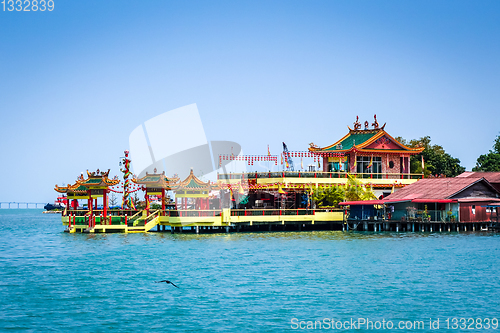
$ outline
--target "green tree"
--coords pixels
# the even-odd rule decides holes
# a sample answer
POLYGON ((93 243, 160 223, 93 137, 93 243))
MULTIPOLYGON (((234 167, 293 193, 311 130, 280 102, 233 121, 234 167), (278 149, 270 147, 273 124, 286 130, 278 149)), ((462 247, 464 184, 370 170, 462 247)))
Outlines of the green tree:
POLYGON ((343 201, 357 201, 377 199, 372 190, 359 180, 348 174, 349 177, 345 185, 334 186, 325 188, 320 188, 314 191, 312 198, 318 207, 330 207, 332 206, 337 207, 339 203, 343 201))
POLYGON ((134 206, 138 209, 142 209, 146 207, 145 201, 140 201, 137 191, 136 191, 132 197, 132 202, 133 200, 134 206))
POLYGON ((410 173, 421 173, 423 172, 426 177, 430 175, 444 175, 448 177, 454 177, 464 172, 466 168, 460 165, 460 160, 451 156, 450 154, 446 153, 443 147, 439 145, 432 145, 430 136, 426 136, 419 139, 415 139, 408 141, 400 137, 394 138, 401 143, 409 147, 415 148, 418 147, 425 147, 424 151, 420 154, 412 156, 410 160, 410 173), (422 155, 424 160, 424 170, 422 170, 422 155))
POLYGON ((343 186, 334 186, 332 187, 324 188, 320 188, 313 192, 312 198, 318 207, 338 206, 338 203, 345 200, 345 190, 343 186))
POLYGON ((491 149, 487 154, 483 154, 479 156, 476 162, 476 166, 471 170, 476 171, 496 172, 500 171, 500 135, 498 135, 495 140, 493 147, 493 152, 491 149))
POLYGON ((367 187, 366 185, 356 178, 350 175, 349 175, 347 182, 345 186, 345 201, 361 201, 368 200, 377 199, 373 192, 372 188, 367 187))
POLYGON ((117 205, 117 198, 114 192, 111 192, 110 196, 109 197, 109 204, 112 208, 113 207, 117 205))

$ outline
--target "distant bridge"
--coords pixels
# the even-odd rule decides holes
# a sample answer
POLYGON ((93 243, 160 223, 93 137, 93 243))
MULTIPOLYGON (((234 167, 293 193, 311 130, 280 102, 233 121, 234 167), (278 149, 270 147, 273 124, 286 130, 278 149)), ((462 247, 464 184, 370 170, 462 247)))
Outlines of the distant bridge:
POLYGON ((0 208, 27 208, 25 209, 32 208, 30 209, 42 208, 47 204, 45 203, 23 202, 0 202, 0 208), (9 205, 8 206, 8 207, 5 206, 9 205))

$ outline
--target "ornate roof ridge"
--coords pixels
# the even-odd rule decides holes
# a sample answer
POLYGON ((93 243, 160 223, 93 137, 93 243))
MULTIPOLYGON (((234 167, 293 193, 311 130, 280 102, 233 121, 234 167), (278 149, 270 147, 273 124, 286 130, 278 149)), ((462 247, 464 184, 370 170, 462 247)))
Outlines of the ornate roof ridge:
POLYGON ((379 127, 375 114, 374 119, 374 123, 370 124, 374 127, 368 129, 369 123, 365 120, 365 129, 361 129, 361 124, 357 116, 353 129, 348 126, 349 132, 333 144, 323 147, 319 147, 313 144, 310 144, 309 151, 315 153, 332 153, 330 152, 343 153, 361 151, 387 153, 398 153, 417 154, 423 151, 425 147, 418 147, 414 148, 405 146, 385 131, 386 122, 383 126, 379 127), (385 136, 401 149, 387 149, 365 148, 383 136, 385 136), (356 143, 356 139, 360 139, 361 142, 356 143), (345 143, 345 148, 341 145, 345 143), (357 137, 359 135, 362 137, 357 137))

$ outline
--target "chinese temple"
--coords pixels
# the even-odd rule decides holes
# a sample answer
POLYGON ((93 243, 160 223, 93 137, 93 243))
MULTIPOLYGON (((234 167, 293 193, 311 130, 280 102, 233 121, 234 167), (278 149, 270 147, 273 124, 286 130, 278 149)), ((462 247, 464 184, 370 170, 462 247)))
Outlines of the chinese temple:
POLYGON ((315 199, 315 193, 334 192, 345 197, 353 192, 377 198, 388 195, 397 189, 413 183, 422 178, 423 174, 410 174, 410 156, 423 152, 423 148, 410 148, 400 143, 385 131, 385 125, 380 127, 376 119, 370 126, 367 121, 363 130, 358 118, 347 134, 333 144, 321 148, 311 143, 307 151, 289 151, 285 144, 281 158, 270 155, 269 148, 266 156, 219 156, 219 161, 226 159, 247 162, 249 166, 257 162, 273 163, 277 166, 280 159, 283 171, 228 173, 217 173, 217 182, 204 181, 195 176, 192 168, 186 179, 182 180, 175 176, 171 178, 164 173, 147 173, 141 178, 127 178, 131 175, 128 151, 125 151, 123 181, 108 178, 110 172, 87 172, 87 179, 82 176, 74 184, 63 187, 56 186, 56 191, 67 194, 69 200, 87 199, 89 204, 81 209, 73 203, 63 215, 63 224, 68 225, 68 232, 147 232, 155 227, 160 231, 170 227, 171 233, 188 228, 197 232, 201 229, 216 230, 221 227, 227 230, 257 230, 261 227, 295 230, 320 228, 343 229, 344 219, 343 211, 334 201, 315 199), (108 211, 108 195, 110 191, 123 194, 122 207, 108 211), (136 207, 129 194, 137 191, 144 191, 145 208, 136 207), (175 194, 175 205, 167 205, 166 200, 168 190, 175 194), (161 208, 150 209, 150 203, 161 197, 161 208), (305 171, 302 158, 308 158, 314 161, 305 171), (293 158, 300 158, 300 170, 294 170, 293 158), (97 198, 102 198, 102 210, 97 210, 97 198), (123 191, 110 187, 123 184, 123 191))
POLYGON ((364 129, 361 129, 361 125, 358 116, 354 125, 354 129, 348 127, 349 131, 345 136, 331 145, 320 148, 311 143, 310 151, 323 157, 323 172, 329 172, 344 171, 359 175, 363 177, 380 177, 382 176, 394 178, 394 176, 399 177, 410 174, 410 156, 421 153, 424 149, 423 147, 415 148, 407 147, 396 140, 385 131, 385 124, 380 127, 375 114, 371 129, 367 120, 364 124, 364 129))
POLYGON ((307 151, 288 151, 285 147, 281 160, 283 172, 228 173, 217 174, 220 183, 233 185, 240 183, 249 187, 250 203, 256 201, 260 205, 262 200, 270 206, 282 207, 283 195, 278 195, 277 190, 279 186, 286 194, 287 207, 302 207, 308 204, 307 193, 312 189, 316 191, 330 188, 359 186, 349 184, 349 179, 355 178, 363 186, 370 189, 376 197, 387 196, 398 189, 415 182, 424 177, 423 173, 410 173, 410 157, 424 151, 423 147, 414 148, 403 145, 385 131, 385 124, 380 127, 375 114, 373 123, 364 122, 364 130, 358 117, 352 130, 348 125, 349 132, 333 144, 323 147, 311 143, 307 151), (304 170, 303 158, 313 159, 314 164, 310 164, 308 170, 304 170), (293 170, 293 158, 300 159, 300 170, 293 170))

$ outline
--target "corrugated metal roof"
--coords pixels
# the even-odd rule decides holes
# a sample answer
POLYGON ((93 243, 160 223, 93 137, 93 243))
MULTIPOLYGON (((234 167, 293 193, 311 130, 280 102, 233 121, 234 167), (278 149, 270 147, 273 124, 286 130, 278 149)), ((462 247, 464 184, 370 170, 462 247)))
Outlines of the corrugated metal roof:
POLYGON ((484 178, 489 182, 493 184, 498 183, 500 183, 500 172, 473 172, 467 171, 457 176, 457 178, 476 178, 476 179, 480 178, 484 178))
POLYGON ((379 205, 384 204, 384 201, 382 200, 366 200, 362 201, 352 201, 340 202, 339 205, 379 205))
POLYGON ((481 177, 480 179, 472 177, 456 177, 454 178, 428 178, 420 180, 397 191, 389 195, 386 199, 389 200, 407 199, 411 200, 416 199, 446 199, 472 185, 477 182, 481 181, 481 177))
POLYGON ((411 200, 389 200, 383 199, 381 200, 372 200, 356 201, 352 201, 340 202, 339 205, 378 205, 394 203, 403 202, 407 202, 411 200))
POLYGON ((493 203, 496 202, 500 202, 500 199, 490 198, 461 198, 463 199, 458 199, 458 202, 464 202, 462 203, 471 202, 489 202, 493 203))

